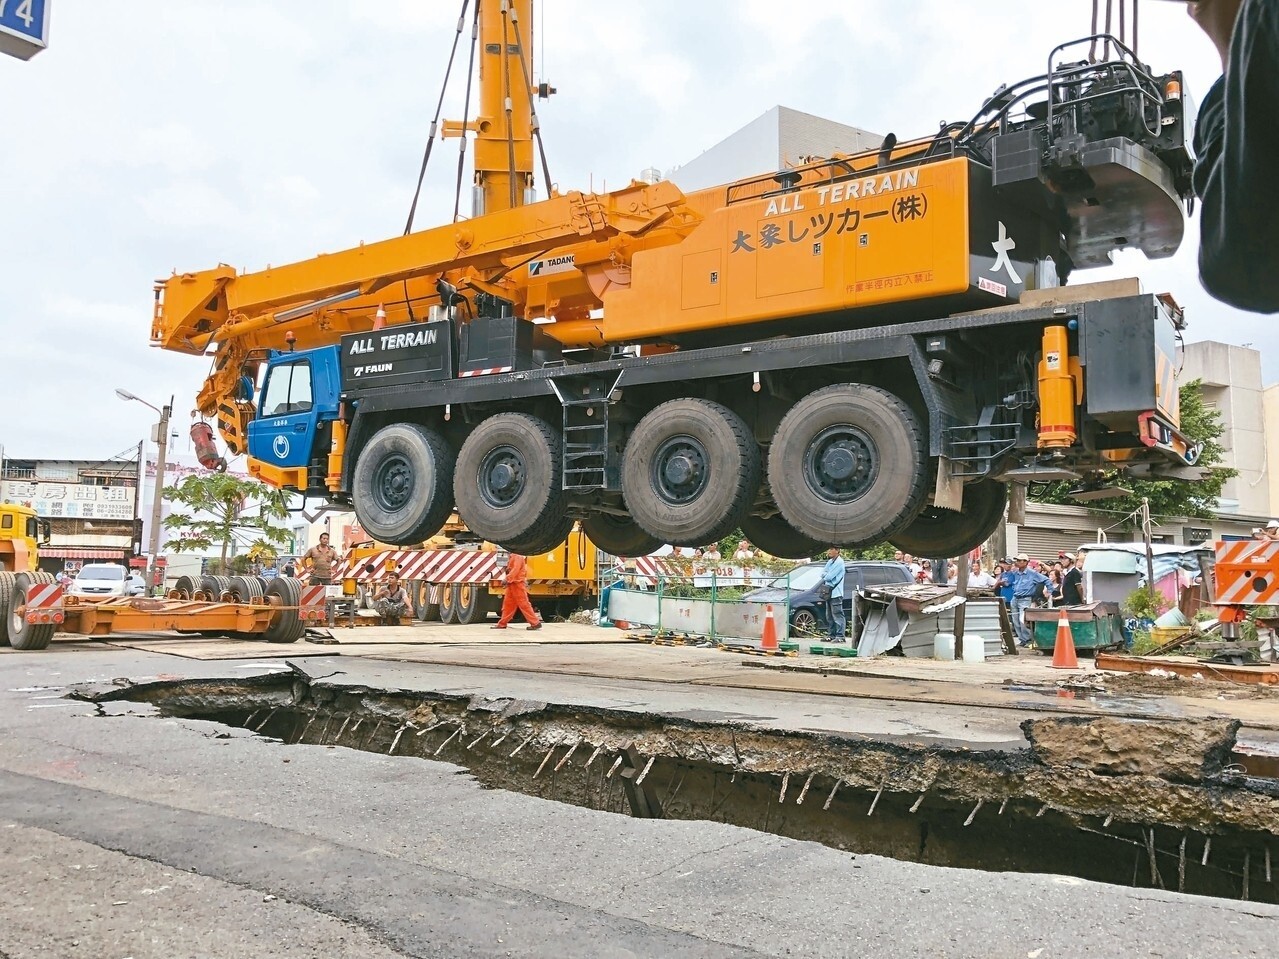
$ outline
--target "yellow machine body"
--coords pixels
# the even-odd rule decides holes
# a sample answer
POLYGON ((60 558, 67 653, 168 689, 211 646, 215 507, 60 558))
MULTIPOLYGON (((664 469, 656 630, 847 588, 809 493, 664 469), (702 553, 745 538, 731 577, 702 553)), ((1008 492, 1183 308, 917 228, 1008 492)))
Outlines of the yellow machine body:
POLYGON ((35 511, 29 507, 8 503, 0 505, 0 570, 14 572, 35 571, 38 567, 38 540, 40 529, 40 522, 35 511))

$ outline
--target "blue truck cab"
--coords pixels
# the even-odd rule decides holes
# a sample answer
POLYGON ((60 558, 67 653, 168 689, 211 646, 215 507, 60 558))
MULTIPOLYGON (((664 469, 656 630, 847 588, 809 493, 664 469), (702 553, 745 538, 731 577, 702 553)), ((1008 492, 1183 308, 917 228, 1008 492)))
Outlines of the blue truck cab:
POLYGON ((341 388, 341 375, 338 346, 331 346, 305 351, 272 351, 268 353, 265 376, 258 394, 256 416, 248 425, 248 450, 250 457, 266 465, 278 468, 309 468, 318 457, 327 455, 332 422, 337 418, 341 388))

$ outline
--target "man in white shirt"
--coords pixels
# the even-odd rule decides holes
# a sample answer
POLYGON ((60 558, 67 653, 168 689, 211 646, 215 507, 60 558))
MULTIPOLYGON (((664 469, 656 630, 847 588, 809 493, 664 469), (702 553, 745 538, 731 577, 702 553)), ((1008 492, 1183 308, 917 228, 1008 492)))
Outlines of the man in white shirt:
POLYGON ((991 574, 984 571, 979 563, 972 563, 970 570, 970 574, 968 582, 968 588, 975 590, 990 590, 994 588, 995 580, 991 574))

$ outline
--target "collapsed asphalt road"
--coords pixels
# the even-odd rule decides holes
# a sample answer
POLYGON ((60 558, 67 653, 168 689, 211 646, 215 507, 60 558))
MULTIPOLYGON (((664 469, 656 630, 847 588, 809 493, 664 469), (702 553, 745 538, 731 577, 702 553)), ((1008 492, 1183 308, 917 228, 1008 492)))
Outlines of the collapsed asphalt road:
MULTIPOLYGON (((69 684, 164 675, 241 677, 264 670, 241 663, 201 663, 105 648, 47 657, 0 656, 0 855, 0 953, 14 959, 36 956, 552 955, 577 956, 856 955, 898 956, 1243 955, 1270 949, 1279 907, 1092 883, 1074 878, 947 869, 858 855, 724 824, 637 819, 482 787, 456 767, 435 760, 264 740, 250 731, 198 720, 158 717, 152 707, 115 701, 101 708, 60 698, 69 684)), ((550 699, 556 680, 539 677, 550 699)))

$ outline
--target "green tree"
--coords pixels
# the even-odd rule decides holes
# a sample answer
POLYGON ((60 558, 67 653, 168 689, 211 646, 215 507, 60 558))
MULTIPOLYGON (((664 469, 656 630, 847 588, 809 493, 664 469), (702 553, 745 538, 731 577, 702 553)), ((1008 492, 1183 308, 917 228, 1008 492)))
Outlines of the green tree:
MULTIPOLYGON (((1122 479, 1117 471, 1105 474, 1107 479, 1120 478, 1123 486, 1132 490, 1130 495, 1105 501, 1103 509, 1108 512, 1130 512, 1139 509, 1143 498, 1148 498, 1152 515, 1210 518, 1226 481, 1238 474, 1236 470, 1220 465, 1225 453, 1218 441, 1224 429, 1220 413, 1204 403, 1201 380, 1194 380, 1181 385, 1180 392, 1181 430, 1190 440, 1204 443, 1198 465, 1210 470, 1204 479, 1195 481, 1165 479, 1139 480, 1122 479)), ((1028 494, 1034 501, 1066 505, 1084 505, 1070 496, 1072 482, 1062 481, 1031 489, 1028 494)))
POLYGON ((220 547, 219 567, 226 570, 228 551, 233 540, 239 540, 250 547, 250 553, 274 552, 274 544, 286 544, 290 538, 289 528, 278 524, 289 517, 289 494, 254 480, 241 479, 226 473, 191 474, 176 485, 164 488, 163 497, 187 509, 174 512, 164 519, 164 527, 177 535, 166 542, 166 547, 177 552, 204 551, 216 546, 220 547))
POLYGON ((848 560, 879 561, 892 561, 897 548, 888 542, 884 542, 873 546, 859 549, 841 549, 842 556, 848 560))

